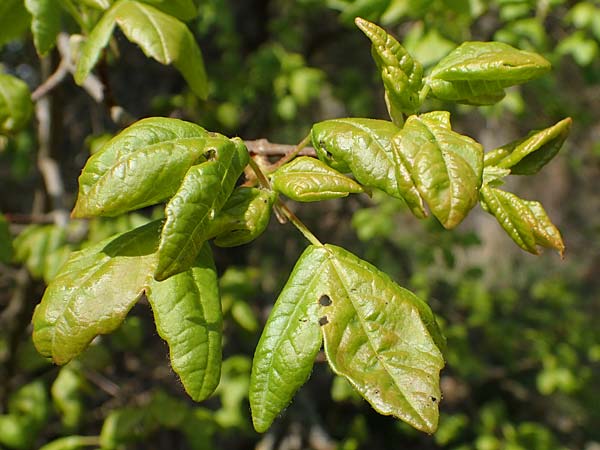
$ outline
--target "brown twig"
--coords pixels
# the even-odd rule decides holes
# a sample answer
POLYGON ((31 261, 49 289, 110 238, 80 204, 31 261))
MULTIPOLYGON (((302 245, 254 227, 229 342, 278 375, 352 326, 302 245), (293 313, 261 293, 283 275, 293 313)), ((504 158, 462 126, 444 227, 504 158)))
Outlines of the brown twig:
MULTIPOLYGON (((293 152, 297 149, 297 145, 292 145, 273 143, 270 142, 266 139, 259 139, 255 140, 245 140, 244 142, 250 153, 252 154, 264 156, 285 156, 293 152)), ((317 155, 313 147, 305 147, 297 154, 301 156, 310 156, 314 157, 317 155)))

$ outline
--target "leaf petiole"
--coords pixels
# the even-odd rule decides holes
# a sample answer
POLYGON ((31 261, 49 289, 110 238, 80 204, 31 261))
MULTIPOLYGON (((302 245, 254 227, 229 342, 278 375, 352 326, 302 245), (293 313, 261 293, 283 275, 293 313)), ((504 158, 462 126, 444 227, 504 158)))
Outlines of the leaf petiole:
POLYGON ((275 205, 275 210, 283 214, 304 236, 311 244, 322 247, 324 246, 316 237, 296 215, 279 199, 278 199, 275 205))

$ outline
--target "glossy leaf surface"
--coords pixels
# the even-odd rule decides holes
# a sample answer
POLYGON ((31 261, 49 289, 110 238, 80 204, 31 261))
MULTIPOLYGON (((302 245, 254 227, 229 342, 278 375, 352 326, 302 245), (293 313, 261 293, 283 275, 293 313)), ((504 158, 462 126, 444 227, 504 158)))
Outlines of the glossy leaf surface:
POLYGON ((10 75, 0 73, 0 135, 5 134, 12 134, 17 132, 24 128, 28 123, 33 111, 33 106, 30 93, 26 83, 19 79, 10 75))
POLYGON ((404 123, 403 114, 412 114, 418 109, 421 103, 419 95, 423 82, 422 78, 423 70, 421 64, 413 59, 403 46, 383 29, 368 21, 357 17, 354 22, 372 42, 372 55, 379 69, 385 89, 386 104, 392 121, 400 126, 404 123))
POLYGON ((480 144, 468 137, 459 134, 451 130, 449 112, 433 112, 417 116, 409 117, 404 127, 394 139, 398 152, 409 172, 419 192, 428 204, 432 212, 445 228, 452 228, 459 224, 478 201, 478 189, 482 182, 483 160, 483 150, 480 144))
POLYGON ((201 98, 206 98, 208 89, 206 75, 202 55, 193 35, 184 23, 150 5, 132 0, 119 0, 107 11, 91 33, 82 50, 75 77, 77 83, 82 84, 98 60, 102 50, 107 44, 115 25, 119 26, 128 39, 139 46, 146 55, 163 64, 173 64, 181 73, 194 93, 201 98))
POLYGON ((39 55, 44 55, 54 47, 61 25, 60 21, 61 11, 59 4, 56 0, 25 0, 25 5, 32 17, 31 28, 35 47, 39 55))
POLYGON ((333 169, 318 159, 307 157, 299 157, 280 168, 272 174, 271 181, 274 189, 293 200, 301 202, 310 202, 336 198, 345 197, 350 193, 360 193, 364 191, 358 183, 333 169))
POLYGON ((208 133, 200 126, 176 119, 162 118, 148 118, 135 123, 104 144, 100 150, 90 157, 79 178, 79 193, 72 217, 87 217, 101 215, 114 216, 146 206, 158 203, 170 197, 176 192, 188 169, 193 165, 204 160, 205 144, 208 133))
POLYGON ((41 302, 36 308, 33 318, 33 341, 40 354, 53 359, 56 364, 64 364, 79 354, 96 335, 108 333, 116 329, 142 293, 151 278, 155 262, 155 252, 160 223, 157 221, 109 239, 80 251, 73 253, 58 275, 47 288, 41 302))
POLYGON ((511 193, 487 186, 483 186, 481 190, 481 200, 483 208, 494 216, 505 231, 518 246, 527 251, 534 254, 539 254, 538 245, 543 247, 552 248, 558 251, 562 256, 565 249, 560 233, 550 220, 545 210, 539 202, 524 200, 511 193))
POLYGON ((504 88, 529 81, 542 75, 550 69, 550 63, 538 54, 516 49, 507 44, 496 42, 465 42, 440 61, 433 69, 426 81, 431 88, 432 95, 440 99, 480 105, 493 104, 504 97, 504 88))
POLYGON ((250 383, 249 397, 254 426, 257 431, 262 432, 266 431, 276 417, 291 401, 298 388, 304 384, 310 375, 315 358, 321 346, 322 337, 318 321, 318 300, 324 293, 324 280, 321 274, 328 264, 328 255, 324 247, 309 246, 300 257, 278 298, 270 314, 255 352, 250 383))
POLYGON ((221 358, 222 322, 221 304, 219 298, 218 281, 210 247, 206 242, 193 266, 187 271, 173 276, 162 282, 152 281, 147 289, 147 296, 152 308, 158 333, 169 345, 172 368, 179 376, 186 390, 192 399, 200 401, 208 397, 214 390, 219 382, 221 358))
POLYGON ((396 198, 403 198, 417 217, 422 218, 426 216, 421 196, 416 187, 409 170, 392 141, 400 130, 392 122, 370 119, 334 119, 315 124, 311 132, 313 144, 319 158, 332 167, 343 172, 352 172, 358 182, 362 185, 377 188, 396 198))
POLYGON ((492 151, 486 154, 485 159, 485 165, 494 165, 501 168, 510 169, 511 173, 519 175, 532 175, 536 173, 545 165, 554 158, 562 146, 569 133, 572 121, 569 117, 560 121, 551 127, 541 130, 535 130, 531 132, 524 138, 508 144, 492 151))
POLYGON ((334 372, 347 378, 354 387, 379 413, 398 417, 418 429, 430 433, 436 431, 438 418, 438 403, 441 398, 439 383, 439 372, 445 364, 440 349, 446 345, 428 305, 410 292, 397 285, 386 274, 338 246, 326 245, 329 265, 326 272, 328 292, 332 304, 319 307, 326 355, 334 372))
POLYGON ((240 187, 235 189, 220 212, 212 223, 210 235, 215 237, 214 243, 220 247, 231 247, 245 244, 255 239, 263 233, 269 222, 273 204, 276 199, 276 193, 254 188, 240 187))
POLYGON ((174 274, 187 270, 191 266, 205 241, 210 238, 210 225, 222 208, 232 192, 238 179, 248 162, 248 152, 242 141, 238 139, 230 140, 224 137, 211 137, 206 140, 205 152, 214 152, 214 158, 201 164, 191 167, 186 174, 177 192, 171 199, 165 209, 166 219, 162 232, 158 252, 158 265, 155 275, 156 280, 163 280, 174 274))

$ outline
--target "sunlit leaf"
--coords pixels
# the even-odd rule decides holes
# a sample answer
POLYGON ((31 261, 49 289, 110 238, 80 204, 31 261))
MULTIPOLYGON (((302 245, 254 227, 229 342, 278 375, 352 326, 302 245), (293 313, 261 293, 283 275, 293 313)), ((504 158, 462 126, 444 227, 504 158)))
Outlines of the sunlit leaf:
POLYGON ((510 86, 520 84, 541 76, 550 69, 550 63, 538 54, 516 49, 507 44, 496 42, 465 42, 440 61, 433 69, 426 81, 430 87, 433 95, 440 99, 480 105, 495 103, 504 97, 504 89, 510 86))
POLYGON ((174 16, 181 20, 188 21, 198 16, 198 6, 196 0, 141 0, 142 2, 150 4, 160 10, 172 16, 174 16))
POLYGON ((495 216, 501 226, 516 244, 523 249, 534 254, 540 254, 537 245, 557 250, 562 256, 565 248, 560 232, 556 228, 539 202, 524 200, 511 193, 487 186, 483 186, 480 191, 482 205, 486 211, 495 216))
POLYGON ((85 217, 101 215, 114 216, 146 206, 158 203, 170 197, 176 192, 188 169, 193 165, 204 161, 205 143, 208 134, 203 128, 192 123, 174 119, 157 117, 141 120, 127 128, 103 145, 101 149, 89 158, 79 179, 79 192, 77 202, 72 213, 73 217, 85 217))
POLYGON ((52 358, 56 364, 64 364, 79 354, 95 336, 113 331, 120 325, 128 312, 142 293, 150 280, 156 263, 155 252, 159 233, 160 221, 157 221, 73 253, 58 275, 47 288, 41 302, 36 308, 33 318, 33 341, 38 351, 43 355, 52 358))
POLYGON ((32 17, 31 30, 33 34, 34 42, 38 54, 44 55, 54 47, 60 28, 61 9, 57 0, 25 0, 25 5, 32 17))
POLYGON ((451 130, 449 112, 433 112, 417 116, 411 116, 394 140, 400 157, 407 168, 420 194, 427 203, 432 212, 445 228, 452 228, 459 224, 478 201, 478 189, 482 182, 483 160, 483 150, 480 144, 468 137, 459 134, 451 130))
POLYGON ((99 437, 95 436, 78 436, 74 435, 57 439, 39 448, 38 450, 80 450, 86 447, 97 446, 99 443, 99 437))
POLYGON ((168 203, 165 210, 166 219, 162 232, 158 252, 158 265, 155 275, 156 280, 163 280, 174 274, 187 270, 191 266, 205 241, 210 238, 210 224, 218 214, 233 191, 235 184, 248 162, 248 152, 242 141, 236 138, 231 140, 219 136, 206 139, 205 152, 214 153, 214 157, 203 163, 191 167, 186 174, 178 190, 168 203))
POLYGON ((156 326, 159 334, 169 345, 172 368, 179 376, 189 396, 197 402, 209 397, 219 383, 221 360, 222 318, 216 271, 209 246, 206 242, 194 264, 188 271, 175 275, 162 282, 151 282, 147 291, 147 297, 153 310, 156 326))
POLYGON ((28 86, 22 80, 7 74, 0 74, 0 135, 5 134, 13 134, 24 128, 28 123, 33 111, 33 104, 28 86))
POLYGON ((379 69, 385 89, 386 104, 391 118, 394 123, 400 126, 404 123, 403 114, 410 114, 415 112, 419 107, 421 103, 419 96, 423 83, 422 77, 423 71, 421 64, 413 59, 403 46, 392 36, 376 25, 357 16, 355 20, 356 24, 372 42, 372 55, 379 69))
POLYGON ((282 193, 292 200, 303 202, 310 202, 336 198, 345 197, 350 193, 360 193, 364 191, 358 183, 333 169, 318 159, 307 157, 298 157, 291 162, 283 166, 273 173, 271 177, 272 186, 277 191, 282 193))

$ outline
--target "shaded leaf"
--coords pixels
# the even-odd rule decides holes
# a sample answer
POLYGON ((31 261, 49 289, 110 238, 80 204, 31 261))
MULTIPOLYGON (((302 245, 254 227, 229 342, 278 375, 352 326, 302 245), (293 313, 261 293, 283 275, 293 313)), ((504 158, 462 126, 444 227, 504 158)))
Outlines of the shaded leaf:
POLYGON ((209 224, 214 220, 231 194, 238 179, 248 162, 248 152, 242 141, 237 138, 230 140, 222 136, 207 138, 204 151, 214 152, 215 157, 201 164, 191 167, 186 174, 177 193, 172 197, 165 209, 166 219, 161 236, 158 251, 158 265, 154 277, 159 281, 186 270, 191 266, 205 241, 211 237, 209 224))
POLYGON ((510 169, 511 173, 519 175, 531 175, 536 173, 556 155, 562 146, 569 133, 572 122, 572 118, 567 118, 560 121, 551 127, 541 130, 535 130, 530 132, 526 137, 513 142, 485 154, 485 166, 494 165, 500 168, 510 169))
POLYGON ((31 28, 33 36, 34 44, 39 55, 44 55, 55 46, 57 36, 60 30, 61 9, 59 3, 55 0, 25 0, 25 5, 32 17, 31 28))
POLYGON ((483 160, 483 150, 480 144, 468 137, 452 131, 448 112, 434 112, 417 116, 409 117, 403 129, 399 132, 394 141, 399 154, 420 194, 427 202, 432 212, 445 228, 452 228, 459 224, 478 200, 478 189, 482 182, 483 160))
POLYGON ((438 404, 441 398, 439 383, 439 372, 445 364, 440 349, 446 344, 438 328, 433 315, 427 304, 410 292, 397 285, 383 272, 340 247, 326 245, 328 265, 318 271, 325 274, 327 290, 320 289, 330 297, 330 304, 320 302, 319 311, 324 339, 325 353, 334 372, 345 377, 355 388, 379 413, 398 417, 417 429, 430 433, 436 431, 438 419, 438 404))
POLYGON ((206 98, 208 90, 207 79, 201 52, 193 35, 185 24, 174 17, 160 11, 152 6, 132 0, 119 0, 106 12, 91 33, 82 49, 75 76, 76 83, 82 84, 98 60, 103 48, 107 45, 116 23, 130 41, 140 46, 145 55, 165 65, 173 64, 181 73, 194 93, 202 99, 206 98))
POLYGON ((99 439, 101 449, 114 450, 121 448, 127 444, 140 440, 149 435, 158 428, 158 424, 149 408, 140 408, 127 407, 119 409, 113 409, 108 415, 104 421, 99 439))
POLYGON ((362 187, 353 180, 334 170, 318 159, 307 157, 299 157, 280 168, 272 174, 271 179, 272 185, 275 190, 282 193, 292 200, 303 202, 310 202, 336 198, 345 197, 350 193, 363 193, 362 187))
POLYGON ((101 215, 114 216, 163 201, 171 196, 176 192, 188 169, 193 165, 204 160, 205 144, 208 133, 201 127, 192 123, 174 119, 157 117, 141 120, 127 128, 103 145, 101 149, 89 158, 79 178, 79 192, 76 204, 72 214, 73 217, 85 217, 101 215))
POLYGON ((324 292, 322 272, 328 264, 327 252, 324 247, 309 246, 298 260, 286 284, 280 294, 270 314, 256 349, 253 362, 249 394, 253 423, 256 430, 262 432, 266 431, 276 417, 291 401, 295 393, 307 381, 313 366, 314 360, 321 346, 322 339, 317 317, 318 301, 324 292))
POLYGON ((36 278, 42 278, 48 282, 53 278, 69 256, 70 252, 70 248, 67 243, 67 234, 66 229, 55 225, 31 225, 22 231, 13 242, 14 254, 14 260, 25 264, 32 276, 36 278))
POLYGON ((240 187, 235 189, 220 212, 210 226, 212 230, 208 233, 215 238, 215 245, 222 247, 231 247, 245 244, 255 239, 263 233, 269 222, 273 204, 276 199, 276 193, 255 188, 240 187))
POLYGON ((29 29, 31 18, 22 0, 2 0, 0 3, 0 47, 11 40, 19 38, 29 29))
POLYGON ((24 128, 28 123, 31 117, 33 110, 33 106, 29 89, 26 83, 19 79, 10 75, 0 73, 0 135, 5 134, 13 134, 24 128))
POLYGON ((10 232, 9 225, 4 215, 0 213, 0 263, 9 263, 12 257, 13 249, 12 241, 12 237, 10 232))
POLYGON ((149 4, 162 11, 181 20, 188 21, 198 16, 198 7, 195 0, 140 0, 143 2, 149 4))
POLYGON ((404 119, 403 114, 410 114, 415 112, 421 105, 419 94, 423 84, 423 69, 420 63, 414 60, 402 45, 392 36, 376 25, 357 16, 355 23, 373 43, 371 53, 379 69, 385 89, 385 98, 388 111, 393 122, 399 126, 403 125, 404 119))
POLYGON ((78 370, 71 364, 60 369, 58 375, 52 385, 51 390, 52 399, 55 406, 61 416, 61 421, 64 427, 68 430, 75 430, 79 424, 84 415, 84 405, 82 391, 85 386, 85 381, 79 370, 78 370))
POLYGON ((158 333, 169 345, 172 368, 179 376, 187 392, 194 401, 202 401, 214 391, 219 381, 221 361, 222 317, 216 272, 209 244, 205 243, 193 266, 187 271, 173 276, 162 282, 151 281, 147 291, 147 296, 152 308, 158 333))
POLYGON ((96 335, 109 333, 118 327, 144 290, 151 278, 155 262, 155 251, 160 224, 160 220, 149 224, 73 253, 58 275, 48 286, 40 304, 36 307, 33 318, 33 340, 37 349, 43 356, 50 357, 58 364, 64 364, 82 352, 96 335))
POLYGON ((97 446, 99 443, 99 438, 96 436, 77 436, 69 436, 57 439, 39 448, 39 450, 79 450, 85 447, 93 446, 97 446))
POLYGON ((519 247, 533 254, 539 254, 538 246, 556 249, 562 257, 565 249, 560 233, 551 221, 541 204, 535 201, 524 200, 511 193, 485 185, 481 189, 481 202, 484 209, 495 217, 506 232, 519 247))
POLYGON ((422 218, 426 216, 422 199, 416 187, 409 170, 400 154, 392 141, 400 130, 392 122, 370 119, 335 119, 318 123, 313 126, 311 134, 313 145, 319 158, 333 168, 342 172, 352 172, 358 182, 364 186, 377 188, 394 197, 404 199, 412 211, 417 217, 422 218))
POLYGON ((503 98, 506 87, 523 83, 538 77, 550 70, 550 63, 538 54, 516 49, 510 45, 498 42, 465 42, 440 61, 433 69, 426 82, 430 86, 432 94, 439 99, 479 105, 492 104, 503 98))

